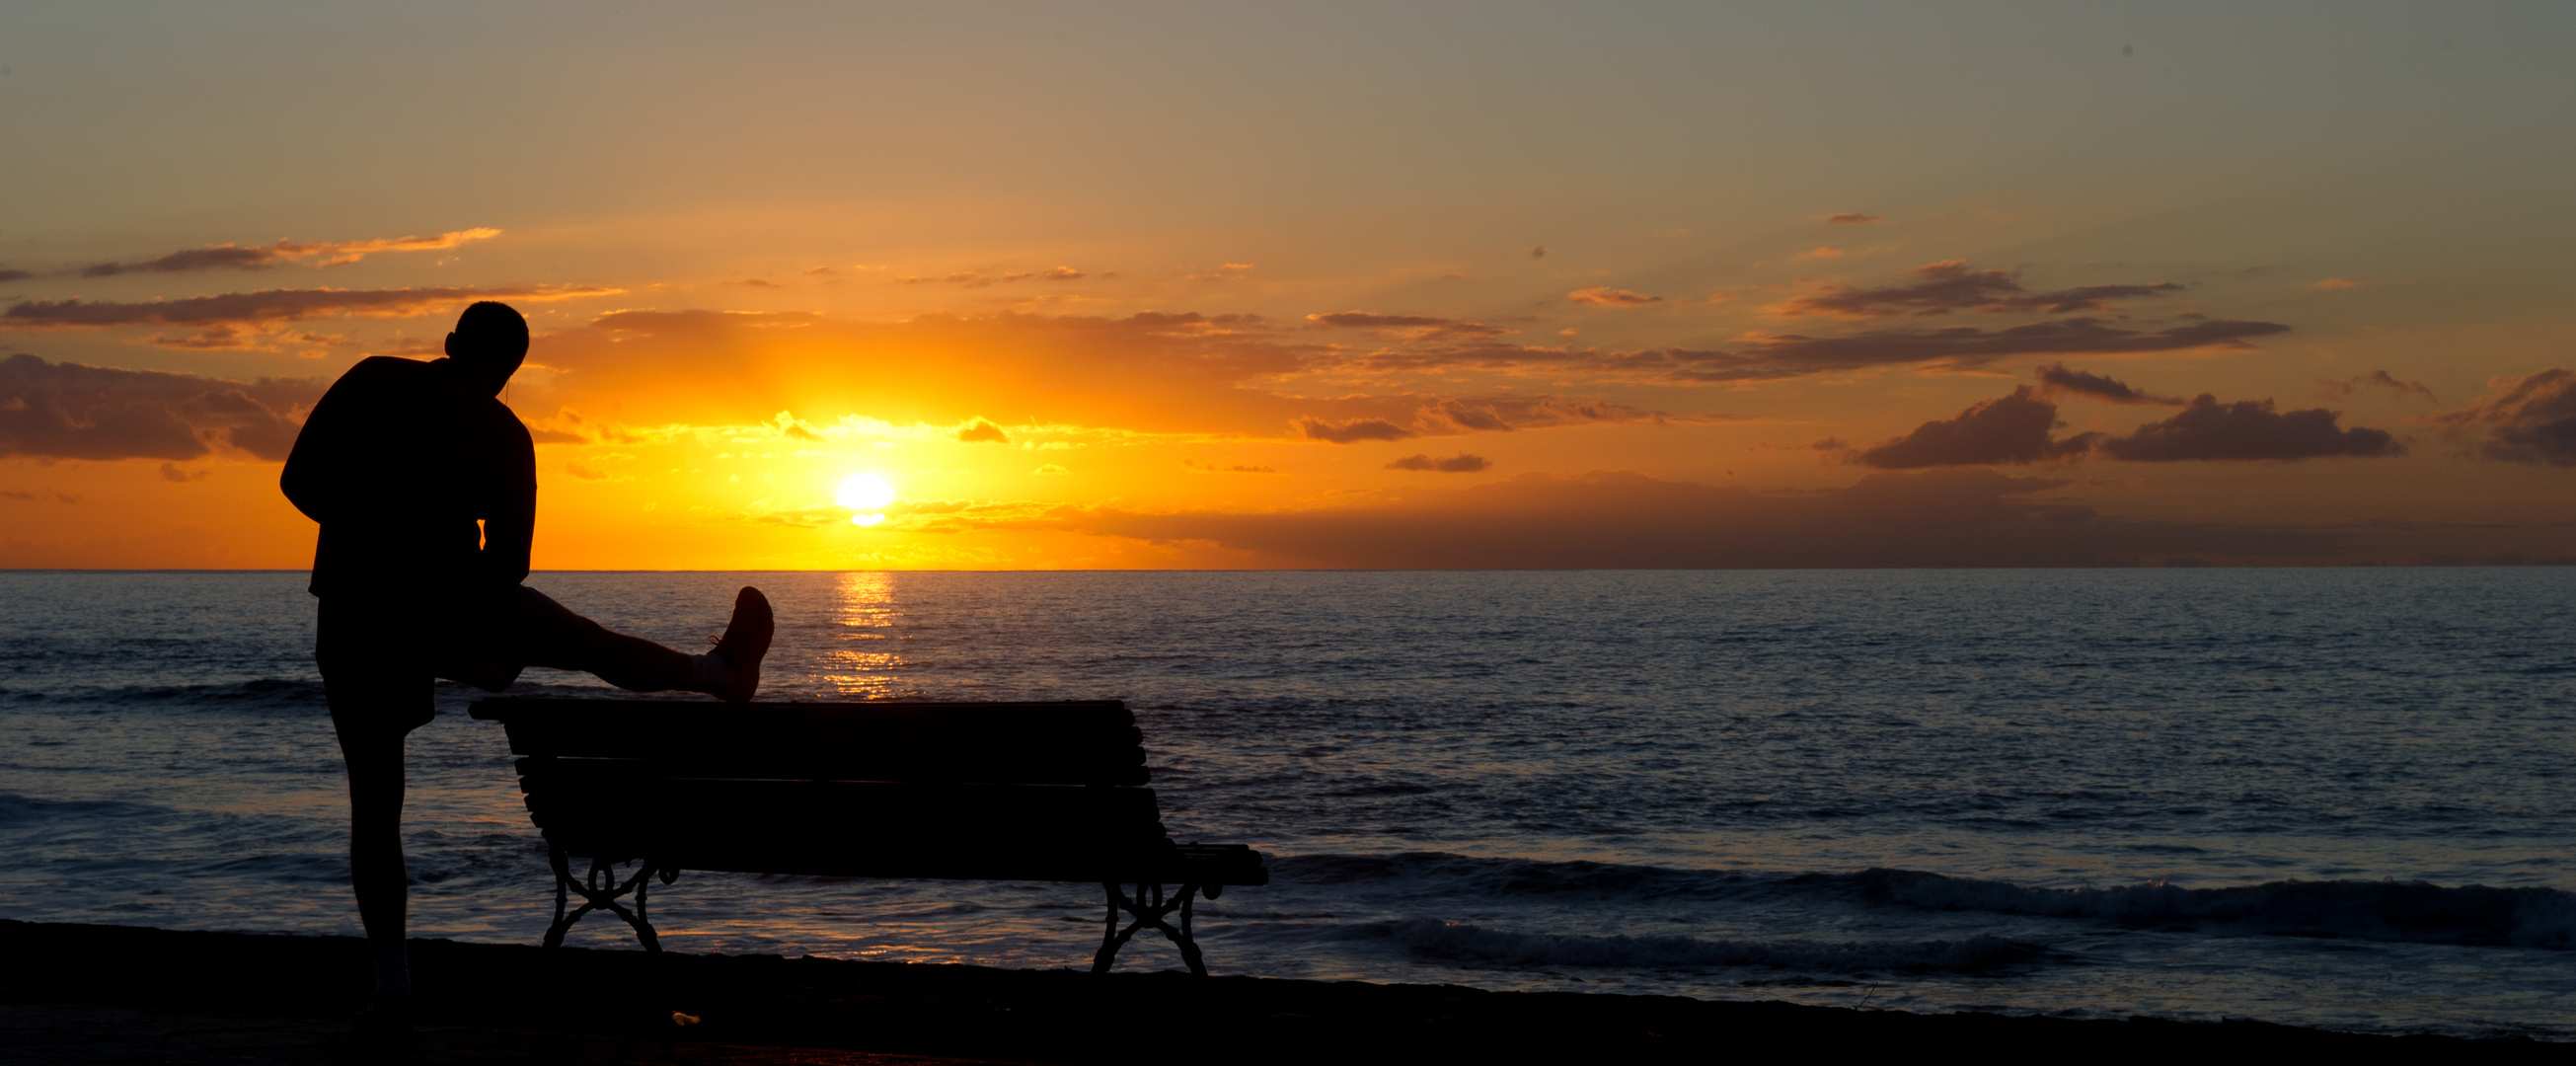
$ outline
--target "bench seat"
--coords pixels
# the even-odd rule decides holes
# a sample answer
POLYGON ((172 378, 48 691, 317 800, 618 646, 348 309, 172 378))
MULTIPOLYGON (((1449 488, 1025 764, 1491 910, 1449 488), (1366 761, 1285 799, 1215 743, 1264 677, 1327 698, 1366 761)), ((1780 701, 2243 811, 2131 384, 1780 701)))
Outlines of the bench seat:
POLYGON ((1084 882, 1104 885, 1111 908, 1095 970, 1106 970, 1120 945, 1141 928, 1157 928, 1177 943, 1194 972, 1205 972, 1189 928, 1191 898, 1268 881, 1261 855, 1245 845, 1175 844, 1162 826, 1134 716, 1119 702, 750 704, 620 699, 488 698, 472 706, 473 718, 504 722, 532 820, 547 839, 557 882, 557 919, 546 940, 552 947, 585 912, 604 908, 628 920, 650 951, 659 945, 643 910, 648 877, 671 883, 684 870, 807 876, 1084 882), (631 863, 638 867, 630 879, 602 871, 631 863), (581 909, 565 912, 571 893, 585 898, 581 909), (591 867, 586 879, 571 873, 579 862, 591 867), (1121 933, 1121 911, 1137 919, 1121 933))

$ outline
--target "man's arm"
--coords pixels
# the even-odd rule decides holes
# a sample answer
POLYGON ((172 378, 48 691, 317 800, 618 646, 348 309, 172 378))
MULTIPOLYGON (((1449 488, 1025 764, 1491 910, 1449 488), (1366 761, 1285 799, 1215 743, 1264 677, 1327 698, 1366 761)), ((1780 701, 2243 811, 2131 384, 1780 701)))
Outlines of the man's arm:
POLYGON ((497 486, 490 516, 485 519, 482 558, 485 573, 496 583, 511 587, 525 581, 530 569, 536 494, 536 475, 532 439, 523 425, 513 418, 509 422, 514 439, 508 444, 503 465, 506 483, 497 486))
POLYGON ((357 403, 349 394, 365 387, 349 383, 360 375, 355 367, 332 385, 309 413, 281 473, 280 488, 298 510, 316 522, 323 522, 345 495, 348 465, 358 450, 350 436, 354 416, 343 410, 357 403))

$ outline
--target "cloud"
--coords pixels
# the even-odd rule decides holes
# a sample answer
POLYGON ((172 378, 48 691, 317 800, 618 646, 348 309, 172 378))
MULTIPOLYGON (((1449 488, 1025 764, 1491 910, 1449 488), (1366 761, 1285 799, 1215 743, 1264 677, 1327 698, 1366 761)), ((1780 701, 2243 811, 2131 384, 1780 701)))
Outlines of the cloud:
POLYGON ((550 287, 433 287, 386 289, 279 289, 141 302, 88 302, 78 299, 21 301, 0 312, 0 327, 24 329, 92 328, 151 324, 193 327, 261 326, 330 314, 389 316, 415 315, 432 308, 489 299, 551 300, 612 294, 619 290, 576 286, 550 287))
POLYGON ((36 275, 31 271, 15 269, 0 269, 0 282, 9 282, 29 279, 36 275))
POLYGON ((2473 453, 2484 458, 2510 462, 2564 466, 2576 465, 2576 372, 2561 368, 2548 368, 2520 377, 2495 377, 2488 382, 2488 391, 2467 407, 2428 414, 2422 421, 2457 434, 2484 432, 2473 453))
POLYGON ((979 288, 997 284, 1035 280, 1056 281, 1076 280, 1085 277, 1084 272, 1067 266, 1058 266, 1042 271, 1012 271, 990 274, 977 270, 961 271, 935 277, 907 276, 896 279, 901 284, 949 283, 969 288, 979 288))
POLYGON ((2147 393, 2112 378, 2068 369, 2062 363, 2038 367, 2036 373, 2043 393, 2072 393, 2119 404, 2156 404, 2180 406, 2186 403, 2184 399, 2147 393))
POLYGON ((1385 465, 1385 469, 1447 473, 1478 473, 1490 469, 1493 464, 1488 458, 1462 453, 1453 457, 1435 460, 1426 454, 1418 454, 1397 459, 1385 465))
POLYGON ((1009 443, 1009 438, 1000 427, 983 418, 977 418, 956 432, 955 439, 962 443, 985 442, 1005 444, 1009 443))
POLYGON ((1414 436, 1414 431, 1384 419, 1370 418, 1335 421, 1311 417, 1300 417, 1292 423, 1305 438, 1340 444, 1348 444, 1363 441, 1392 441, 1414 436))
POLYGON ((1884 217, 1870 214, 1856 212, 1847 212, 1830 215, 1824 220, 1831 224, 1866 224, 1884 221, 1884 217))
POLYGON ((1980 367, 2003 357, 2052 354, 2127 354, 2206 348, 2249 348, 2242 339, 2288 332, 2286 325, 2254 321, 2208 320, 2152 331, 2124 329, 2089 318, 2071 318, 1994 330, 1966 326, 1916 331, 1873 331, 1836 338, 1786 334, 1757 338, 1747 353, 1688 353, 1690 366, 1676 368, 1676 376, 1701 380, 1741 380, 1783 377, 1893 365, 1938 363, 1957 368, 1980 367))
POLYGON ((2315 288, 2323 290, 2337 290, 2357 288, 2367 286, 2366 282, 2342 278, 2327 278, 2314 283, 2315 288))
POLYGON ((2131 462, 2285 460, 2327 457, 2378 457, 2402 455, 2406 449, 2388 432, 2364 427, 2338 428, 2339 412, 2321 408, 2277 412, 2271 399, 2219 403, 2211 394, 2202 394, 2170 419, 2142 426, 2128 436, 2103 439, 2097 447, 2108 457, 2131 462))
POLYGON ((2419 395, 2429 401, 2438 401, 2431 389, 2422 383, 2397 379, 2383 369, 2368 374, 2342 380, 2320 379, 2324 395, 2331 399, 2340 399, 2349 396, 2361 386, 2378 386, 2400 395, 2419 395))
POLYGON ((1639 306, 1663 301, 1664 297, 1647 295, 1628 290, 1596 286, 1578 289, 1568 293, 1568 299, 1577 303, 1616 307, 1639 306))
POLYGON ((1292 421, 1301 437, 1341 443, 1396 440, 1419 436, 1436 436, 1480 432, 1503 432, 1568 425, 1611 423, 1667 418, 1664 414, 1606 401, 1584 401, 1550 397, 1428 398, 1420 399, 1402 423, 1391 417, 1365 417, 1336 420, 1304 415, 1292 421))
POLYGON ((2059 314, 2111 311, 2115 301, 2155 296, 2182 289, 2181 285, 2165 283, 2088 286, 2047 292, 2032 292, 2023 287, 2016 272, 2008 269, 1976 271, 1961 260, 1946 260, 1921 266, 1908 273, 1918 281, 1908 284, 1866 289, 1832 286, 1815 295, 1791 298, 1776 309, 1787 316, 1818 314, 1845 317, 1938 316, 1963 308, 1991 312, 2043 312, 2059 314))
POLYGON ((175 273, 222 269, 245 270, 267 269, 287 263, 315 260, 318 267, 356 263, 367 255, 385 252, 449 250, 468 242, 496 237, 502 232, 492 228, 475 228, 428 237, 410 236, 400 238, 336 242, 302 242, 284 239, 270 245, 241 246, 228 243, 187 249, 140 261, 99 263, 77 270, 78 276, 95 278, 134 273, 175 273))
POLYGON ((23 352, 0 361, 0 455, 101 460, 136 458, 184 460, 207 455, 218 442, 271 461, 283 460, 300 426, 300 415, 320 396, 326 384, 318 379, 268 378, 244 382, 157 371, 135 371, 47 361, 23 352))
POLYGON ((1396 500, 1298 511, 1144 513, 1107 508, 1064 508, 995 524, 1130 538, 1161 544, 1207 544, 1263 566, 1381 569, 1472 569, 2101 566, 2159 564, 2179 558, 2203 562, 2302 562, 2337 557, 2351 537, 2340 531, 2121 520, 2103 517, 2087 506, 2030 499, 2064 483, 1963 468, 1910 474, 1874 473, 1845 489, 1782 495, 1656 479, 1624 470, 1572 476, 1529 474, 1461 489, 1422 489, 1396 500))
POLYGON ((1069 474, 1070 470, 1062 465, 1053 463, 1045 463, 1030 471, 1034 475, 1048 476, 1069 474))
POLYGON ((1275 468, 1261 465, 1224 465, 1202 464, 1192 460, 1183 460, 1182 465, 1186 468, 1207 473, 1265 475, 1274 475, 1279 473, 1275 468))
POLYGON ((47 501, 70 505, 81 503, 81 498, 70 494, 57 492, 40 493, 22 490, 0 490, 0 498, 25 502, 47 501))
POLYGON ((1974 404, 1954 419, 1927 422, 1905 436, 1885 441, 1857 454, 1858 463, 1883 469, 1911 469, 1923 467, 2035 463, 2081 456, 2099 434, 2084 433, 2060 441, 2051 438, 2058 425, 2056 405, 2036 396, 2031 386, 2021 386, 2010 395, 1974 404))
POLYGON ((1821 259, 1842 257, 1848 253, 1844 251, 1830 246, 1819 246, 1811 250, 1792 254, 1790 259, 1821 259))
POLYGON ((1515 331, 1483 324, 1429 316, 1405 315, 1386 315, 1367 312, 1353 311, 1331 314, 1310 313, 1305 318, 1326 326, 1384 330, 1411 337, 1487 337, 1505 335, 1515 331))

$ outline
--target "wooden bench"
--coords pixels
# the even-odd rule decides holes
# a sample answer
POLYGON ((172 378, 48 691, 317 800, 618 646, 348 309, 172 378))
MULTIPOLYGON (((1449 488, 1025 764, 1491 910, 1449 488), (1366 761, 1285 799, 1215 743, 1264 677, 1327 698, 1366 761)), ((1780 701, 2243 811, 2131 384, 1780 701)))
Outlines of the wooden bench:
POLYGON ((1089 882, 1105 887, 1109 914, 1092 970, 1105 973, 1127 940, 1149 926, 1173 940, 1193 974, 1207 973, 1190 924, 1193 897, 1217 898, 1224 887, 1267 884, 1262 855, 1243 845, 1176 844, 1162 827, 1133 716, 1121 702, 755 704, 489 697, 473 704, 472 718, 504 722, 531 817, 549 844, 558 901, 544 944, 555 948, 572 925, 591 910, 608 910, 629 922, 648 951, 661 950, 645 911, 646 881, 656 876, 667 886, 684 870, 843 877, 1089 882), (631 878, 613 869, 634 862, 631 878), (572 894, 585 901, 567 913, 572 894))

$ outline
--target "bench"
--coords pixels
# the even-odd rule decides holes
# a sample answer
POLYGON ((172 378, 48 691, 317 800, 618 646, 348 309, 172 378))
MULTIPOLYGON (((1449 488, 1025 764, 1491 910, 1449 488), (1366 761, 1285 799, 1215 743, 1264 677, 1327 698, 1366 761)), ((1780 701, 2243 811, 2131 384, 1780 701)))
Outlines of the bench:
POLYGON ((1244 845, 1175 844, 1162 827, 1133 716, 1121 702, 724 704, 614 699, 483 698, 470 716, 504 723, 532 820, 547 840, 556 883, 556 916, 543 942, 557 948, 572 925, 596 909, 623 917, 649 953, 661 950, 644 901, 648 879, 671 885, 683 870, 840 877, 1100 883, 1107 893, 1108 917, 1092 970, 1105 973, 1128 938, 1149 927, 1173 940, 1193 974, 1207 974, 1190 926, 1193 897, 1217 898, 1224 887, 1267 884, 1262 855, 1244 845), (614 867, 637 864, 630 878, 614 867))

